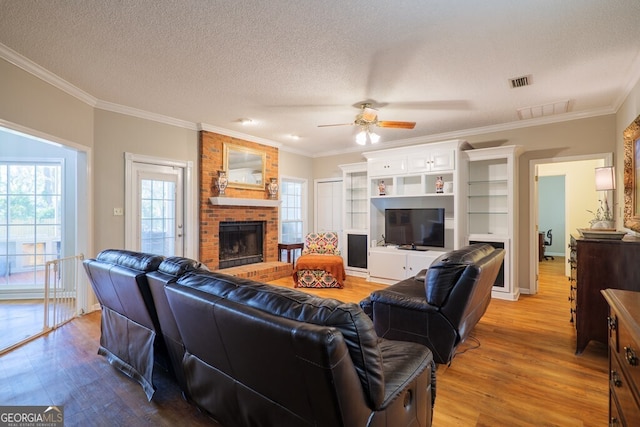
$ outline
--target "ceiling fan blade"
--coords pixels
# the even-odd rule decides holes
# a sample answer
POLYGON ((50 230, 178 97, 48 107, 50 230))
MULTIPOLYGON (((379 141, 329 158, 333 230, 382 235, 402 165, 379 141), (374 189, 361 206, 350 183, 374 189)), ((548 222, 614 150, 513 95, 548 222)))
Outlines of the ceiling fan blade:
POLYGON ((392 128, 410 129, 414 129, 416 122, 391 121, 378 121, 377 124, 379 127, 392 128))
POLYGON ((333 124, 318 125, 318 127, 326 127, 341 126, 352 125, 354 124, 352 121, 351 123, 333 124))

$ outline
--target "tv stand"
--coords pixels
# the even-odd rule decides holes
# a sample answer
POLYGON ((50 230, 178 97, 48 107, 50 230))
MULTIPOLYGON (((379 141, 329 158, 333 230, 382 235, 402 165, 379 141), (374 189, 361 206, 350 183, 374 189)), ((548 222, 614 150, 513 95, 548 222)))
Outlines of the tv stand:
POLYGON ((412 244, 408 244, 406 245, 400 245, 399 244, 398 249, 405 250, 423 251, 428 251, 431 249, 430 247, 412 244))
POLYGON ((415 276, 418 272, 429 267, 434 260, 447 251, 447 249, 438 250, 431 248, 427 251, 418 249, 422 247, 416 245, 416 249, 412 250, 410 245, 405 245, 409 248, 404 250, 398 246, 378 247, 369 249, 369 281, 386 284, 393 284, 406 278, 415 276))

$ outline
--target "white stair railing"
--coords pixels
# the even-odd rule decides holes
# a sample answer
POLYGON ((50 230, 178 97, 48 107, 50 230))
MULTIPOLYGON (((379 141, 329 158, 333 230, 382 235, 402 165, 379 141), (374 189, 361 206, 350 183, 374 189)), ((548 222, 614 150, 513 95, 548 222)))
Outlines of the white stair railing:
POLYGON ((48 261, 45 266, 45 287, 44 310, 44 331, 54 329, 73 319, 79 314, 78 291, 78 286, 82 271, 82 262, 84 259, 84 254, 48 261))

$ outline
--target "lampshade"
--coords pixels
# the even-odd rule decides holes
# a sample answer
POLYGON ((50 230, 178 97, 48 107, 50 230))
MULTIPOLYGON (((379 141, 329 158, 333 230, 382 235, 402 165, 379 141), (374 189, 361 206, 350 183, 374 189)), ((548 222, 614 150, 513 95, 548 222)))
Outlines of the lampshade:
POLYGON ((361 130, 356 136, 356 143, 360 145, 364 145, 366 144, 367 134, 365 130, 361 130))
POLYGON ((369 132, 369 138, 372 144, 376 144, 380 139, 380 135, 377 134, 373 132, 369 132))
POLYGON ((615 168, 612 166, 603 167, 595 168, 595 183, 596 191, 602 191, 615 190, 615 168))

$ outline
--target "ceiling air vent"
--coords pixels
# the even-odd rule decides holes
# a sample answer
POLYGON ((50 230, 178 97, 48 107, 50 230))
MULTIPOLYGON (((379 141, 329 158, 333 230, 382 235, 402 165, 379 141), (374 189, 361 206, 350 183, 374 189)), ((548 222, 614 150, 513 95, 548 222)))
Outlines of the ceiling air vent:
POLYGON ((510 82, 511 88, 517 88, 530 85, 531 83, 531 78, 530 74, 525 76, 517 77, 518 78, 513 78, 509 80, 510 82))

